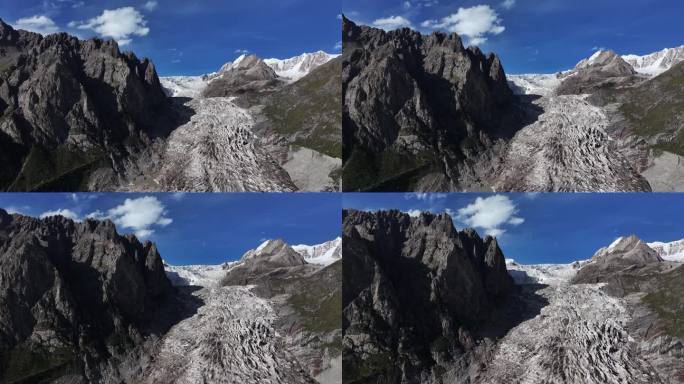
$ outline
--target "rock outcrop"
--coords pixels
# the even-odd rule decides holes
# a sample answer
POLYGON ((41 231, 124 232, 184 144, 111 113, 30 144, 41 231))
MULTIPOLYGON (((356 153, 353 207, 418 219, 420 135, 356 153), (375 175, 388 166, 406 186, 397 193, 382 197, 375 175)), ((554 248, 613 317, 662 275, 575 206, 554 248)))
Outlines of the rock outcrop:
POLYGON ((343 355, 345 379, 367 382, 410 383, 439 383, 447 372, 451 378, 468 376, 470 355, 476 343, 475 331, 489 320, 496 307, 514 290, 514 283, 507 273, 505 260, 496 240, 489 236, 482 240, 474 230, 456 231, 449 215, 424 213, 415 218, 397 211, 364 212, 346 209, 343 213, 343 251, 345 263, 343 274, 343 355))
POLYGON ((459 190, 477 185, 488 172, 492 148, 497 138, 512 135, 514 124, 503 124, 514 101, 500 59, 493 54, 485 55, 476 47, 465 47, 459 35, 436 33, 426 36, 406 28, 389 32, 364 26, 358 26, 344 17, 343 22, 343 68, 342 73, 344 190, 388 189, 459 190))
POLYGON ((631 85, 638 81, 637 73, 632 66, 621 57, 611 50, 602 50, 597 52, 589 58, 581 61, 571 70, 560 74, 559 76, 562 80, 555 92, 560 95, 573 94, 586 94, 593 93, 603 88, 631 85))
POLYGON ((127 156, 143 151, 157 137, 163 137, 168 133, 174 115, 170 111, 170 105, 163 92, 153 63, 147 59, 139 60, 134 54, 120 52, 116 41, 95 39, 83 41, 64 33, 45 36, 13 28, 0 20, 0 143, 3 147, 3 158, 7 165, 0 180, 0 188, 18 190, 50 189, 56 183, 62 190, 83 188, 88 175, 95 168, 103 166, 115 169, 123 167, 127 156))
POLYGON ((141 243, 132 235, 120 236, 112 222, 88 220, 78 223, 60 216, 38 219, 17 215, 10 215, 0 208, 0 322, 0 382, 12 382, 21 378, 25 380, 47 380, 68 376, 75 382, 100 382, 104 364, 113 356, 125 355, 127 350, 141 343, 146 335, 163 333, 170 325, 173 315, 159 319, 158 312, 174 291, 164 272, 162 261, 155 245, 150 242, 141 243))
POLYGON ((620 238, 608 247, 604 247, 597 251, 589 263, 584 264, 571 281, 576 284, 581 283, 595 283, 606 282, 611 279, 613 274, 619 273, 626 269, 640 268, 653 263, 659 263, 663 261, 656 251, 652 249, 644 242, 633 234, 632 236, 620 238))
POLYGON ((261 59, 252 53, 235 62, 223 67, 214 77, 212 77, 202 93, 204 97, 219 97, 236 96, 248 93, 256 93, 271 89, 282 84, 274 70, 270 67, 261 59))

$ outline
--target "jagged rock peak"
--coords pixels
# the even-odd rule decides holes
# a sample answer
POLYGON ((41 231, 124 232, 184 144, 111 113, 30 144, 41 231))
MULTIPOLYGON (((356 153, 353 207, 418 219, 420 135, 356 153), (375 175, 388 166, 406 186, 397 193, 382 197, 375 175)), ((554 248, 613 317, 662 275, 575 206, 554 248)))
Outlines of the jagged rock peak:
MULTIPOLYGON (((112 355, 141 342, 145 335, 162 331, 163 325, 155 320, 161 303, 172 296, 174 290, 165 275, 162 261, 155 245, 147 240, 143 245, 133 235, 119 236, 112 221, 86 220, 80 223, 59 215, 38 219, 0 210, 0 303, 5 303, 0 314, 0 351, 31 351, 36 354, 52 353, 57 350, 69 357, 58 364, 73 367, 71 373, 83 375, 87 382, 101 382, 102 364, 112 355), (84 366, 78 362, 88 361, 84 366)), ((19 366, 19 374, 34 379, 35 369, 19 366)))

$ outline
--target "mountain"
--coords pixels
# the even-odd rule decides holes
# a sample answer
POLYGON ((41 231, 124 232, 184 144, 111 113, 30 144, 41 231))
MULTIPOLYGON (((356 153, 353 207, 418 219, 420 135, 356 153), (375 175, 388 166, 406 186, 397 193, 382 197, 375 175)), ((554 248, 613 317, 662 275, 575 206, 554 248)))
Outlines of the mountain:
MULTIPOLYGON (((225 63, 218 71, 199 76, 169 76, 160 78, 165 94, 169 97, 186 97, 195 98, 200 96, 202 92, 209 82, 220 77, 227 72, 239 67, 240 63, 251 55, 242 54, 233 61, 225 63)), ((282 78, 288 82, 294 82, 304 77, 316 68, 339 56, 326 53, 321 51, 310 53, 306 53, 287 59, 278 59, 274 58, 261 60, 265 64, 273 70, 277 76, 282 78)))
POLYGON ((206 88, 202 91, 202 95, 206 97, 220 97, 235 96, 247 93, 253 93, 266 92, 276 89, 280 84, 278 76, 273 69, 266 64, 263 60, 252 54, 240 58, 233 63, 230 63, 223 66, 220 71, 210 78, 206 88))
POLYGON ((314 264, 329 265, 342 258, 342 239, 339 237, 335 239, 316 245, 295 245, 291 247, 296 251, 301 254, 308 263, 314 264))
POLYGON ((574 283, 598 283, 606 281, 614 274, 619 272, 628 267, 641 267, 653 263, 659 263, 663 261, 660 257, 657 252, 650 248, 647 244, 637 237, 633 236, 619 238, 607 247, 602 248, 597 251, 592 258, 590 263, 584 264, 572 281, 574 283))
POLYGON ((97 172, 99 179, 114 180, 131 167, 129 158, 141 153, 158 139, 167 135, 177 118, 163 92, 153 63, 147 59, 140 60, 132 53, 121 53, 115 42, 96 39, 82 41, 64 33, 52 34, 44 37, 39 34, 15 29, 0 20, 0 100, 0 159, 4 165, 0 177, 0 189, 17 191, 38 190, 89 190, 92 182, 90 176, 97 172))
POLYGON ((325 266, 307 263, 302 255, 280 239, 266 241, 254 249, 247 251, 238 262, 230 267, 220 284, 226 288, 248 285, 254 287, 253 292, 272 302, 279 316, 274 325, 284 338, 283 342, 301 364, 304 372, 321 383, 342 383, 341 334, 342 259, 325 266))
POLYGON ((571 71, 563 72, 559 75, 562 80, 559 86, 555 89, 555 93, 560 95, 573 94, 583 94, 592 93, 602 88, 609 87, 617 87, 631 85, 639 80, 633 67, 624 60, 612 50, 603 50, 595 52, 590 58, 580 61, 571 71))
POLYGON ((672 242, 657 242, 647 243, 648 246, 658 253, 658 254, 663 260, 684 262, 684 240, 677 240, 672 242))
POLYGON ((307 75, 314 69, 321 65, 322 65, 339 56, 320 51, 311 53, 306 53, 284 60, 272 58, 270 59, 265 59, 264 62, 275 71, 278 76, 288 79, 291 81, 296 81, 307 75))
POLYGON ((343 251, 345 262, 343 273, 343 344, 344 378, 350 382, 416 383, 466 382, 466 378, 480 365, 477 345, 488 345, 476 332, 484 329, 487 323, 499 318, 494 311, 515 291, 513 281, 507 274, 505 260, 496 240, 489 236, 482 240, 474 230, 456 231, 449 215, 425 213, 413 218, 398 211, 365 212, 352 210, 343 210, 343 251))
POLYGON ((426 36, 407 28, 388 32, 379 29, 357 25, 343 18, 343 67, 342 71, 343 101, 342 125, 343 129, 343 188, 348 191, 369 190, 457 190, 482 188, 483 181, 492 171, 498 138, 509 136, 515 131, 516 119, 509 113, 516 99, 509 88, 500 59, 493 54, 485 55, 476 47, 465 48, 459 35, 436 33, 426 36))
POLYGON ((179 161, 167 161, 166 170, 155 170, 154 175, 168 173, 170 177, 147 177, 155 183, 147 187, 155 189, 155 185, 161 184, 161 189, 185 189, 188 179, 194 180, 191 186, 203 190, 215 189, 218 184, 230 190, 271 190, 336 191, 341 189, 341 134, 341 60, 334 55, 317 52, 285 60, 262 60, 253 55, 243 55, 225 65, 217 72, 202 76, 161 78, 166 94, 172 97, 192 97, 185 105, 198 111, 194 122, 187 123, 178 130, 188 134, 179 139, 184 143, 174 146, 181 150, 174 155, 179 161), (224 148, 224 144, 215 146, 216 141, 227 142, 234 148, 226 148, 224 158, 218 162, 243 162, 229 168, 205 164, 216 162, 194 154, 188 159, 187 141, 197 143, 197 152, 204 153, 209 150, 203 147, 224 148), (235 139, 229 129, 236 125, 248 127, 240 136, 255 134, 249 140, 235 139), (196 125, 208 128, 207 139, 197 139, 196 125), (283 77, 276 72, 281 71, 297 75, 297 81, 283 77), (177 172, 185 168, 194 174, 178 177, 177 172), (214 175, 197 174, 203 168, 214 175), (194 167, 181 166, 189 162, 199 163, 194 167), (203 181, 217 179, 215 183, 208 185, 203 181), (226 135, 226 139, 218 140, 213 137, 226 135))
POLYGON ((0 335, 0 382, 45 382, 62 378, 72 382, 100 382, 108 377, 105 370, 109 363, 120 360, 142 343, 145 338, 163 334, 182 313, 182 306, 175 302, 175 292, 165 275, 162 262, 156 246, 150 242, 141 243, 132 235, 120 236, 112 222, 88 220, 78 223, 60 216, 37 219, 9 213, 0 209, 0 335), (175 307, 175 313, 168 312, 168 306, 175 307))
POLYGON ((641 56, 632 54, 622 56, 623 59, 633 67, 636 72, 647 75, 656 76, 668 70, 676 64, 684 60, 684 46, 673 48, 666 48, 660 51, 641 56))

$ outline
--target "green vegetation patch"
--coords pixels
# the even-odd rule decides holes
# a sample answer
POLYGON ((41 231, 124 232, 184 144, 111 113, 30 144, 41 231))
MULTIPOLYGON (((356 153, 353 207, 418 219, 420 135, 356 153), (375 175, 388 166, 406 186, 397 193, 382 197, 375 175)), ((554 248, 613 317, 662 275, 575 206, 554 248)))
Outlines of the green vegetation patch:
POLYGON ((64 375, 80 373, 80 369, 78 365, 78 361, 73 351, 67 348, 60 348, 50 351, 44 349, 27 347, 29 346, 19 345, 8 351, 0 353, 0 382, 10 384, 24 384, 33 383, 37 384, 48 383, 57 378, 64 375))
POLYGON ((388 377, 395 366, 391 355, 386 352, 379 352, 375 354, 364 355, 362 359, 355 355, 347 354, 343 357, 343 372, 344 382, 349 384, 382 383, 390 382, 388 377))
POLYGON ((435 168, 433 155, 427 150, 415 156, 410 154, 403 154, 390 150, 375 154, 355 147, 343 168, 343 191, 370 191, 381 188, 388 190, 410 190, 413 184, 418 177, 431 169, 435 168))
POLYGON ((667 334, 676 337, 684 338, 684 267, 679 267, 673 271, 664 275, 658 281, 658 289, 648 294, 643 298, 643 302, 658 315, 663 324, 664 329, 667 334))
POLYGON ((87 181, 91 172, 104 164, 105 160, 104 154, 98 150, 91 150, 86 152, 64 145, 52 150, 36 146, 32 147, 24 160, 21 170, 14 181, 9 187, 8 191, 49 191, 53 190, 66 191, 80 191, 87 190, 87 181))

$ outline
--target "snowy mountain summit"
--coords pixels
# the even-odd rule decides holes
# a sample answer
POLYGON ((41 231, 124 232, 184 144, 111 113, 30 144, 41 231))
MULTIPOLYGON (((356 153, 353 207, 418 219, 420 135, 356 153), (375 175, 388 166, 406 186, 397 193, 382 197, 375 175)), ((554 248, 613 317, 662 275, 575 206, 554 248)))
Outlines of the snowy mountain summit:
POLYGON ((294 81, 298 80, 305 76, 319 66, 335 58, 340 55, 329 54, 323 51, 319 51, 312 53, 305 53, 285 60, 273 58, 264 60, 264 62, 274 70, 278 76, 294 81))
MULTIPOLYGON (((316 68, 339 56, 321 51, 306 53, 287 59, 272 58, 263 60, 252 54, 245 54, 238 56, 235 60, 225 63, 218 71, 199 76, 179 76, 159 77, 165 93, 169 97, 185 97, 196 98, 201 96, 203 91, 209 83, 227 73, 240 70, 244 71, 257 66, 262 63, 273 71, 277 77, 286 82, 294 82, 304 77, 316 68)), ((265 68, 261 67, 259 70, 263 76, 265 68)))
POLYGON ((676 48, 666 48, 660 51, 641 56, 631 54, 622 56, 623 59, 631 65, 639 73, 652 76, 656 76, 666 71, 676 64, 684 60, 684 45, 676 48))
POLYGON ((656 251, 660 256, 663 260, 669 261, 684 262, 684 239, 671 242, 656 242, 648 243, 648 246, 656 251))
POLYGON ((342 258, 342 241, 340 237, 317 245, 296 245, 291 248, 301 254, 308 263, 312 264, 329 265, 342 258))

